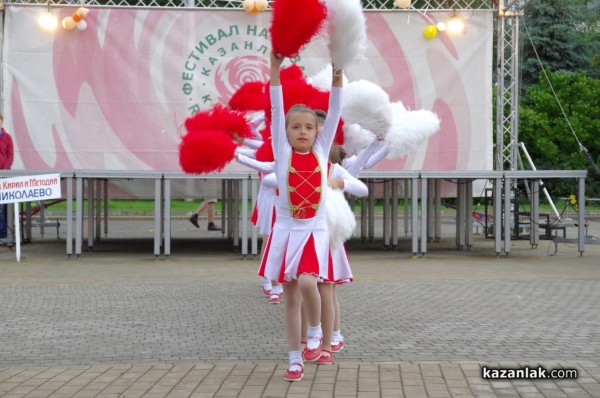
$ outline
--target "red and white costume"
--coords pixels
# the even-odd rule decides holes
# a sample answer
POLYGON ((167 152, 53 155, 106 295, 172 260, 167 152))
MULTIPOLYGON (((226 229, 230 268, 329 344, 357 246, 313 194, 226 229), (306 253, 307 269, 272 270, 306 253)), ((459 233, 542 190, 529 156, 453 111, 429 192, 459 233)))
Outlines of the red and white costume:
MULTIPOLYGON (((322 279, 325 282, 346 283, 352 281, 353 277, 345 249, 343 244, 338 247, 330 251, 327 278, 322 279)), ((368 187, 362 182, 353 176, 345 169, 341 166, 337 164, 331 164, 330 175, 330 179, 340 179, 344 180, 344 192, 349 193, 357 197, 365 197, 368 193, 368 187)))
POLYGON ((325 205, 327 190, 327 168, 329 152, 335 135, 341 112, 341 88, 331 88, 328 114, 322 129, 317 135, 311 151, 307 153, 299 153, 293 150, 287 139, 281 86, 270 86, 272 109, 272 141, 275 157, 275 170, 280 194, 276 199, 276 220, 259 269, 259 275, 281 282, 291 282, 304 272, 327 278, 329 243, 325 205))
POLYGON ((238 162, 258 171, 260 175, 261 184, 257 196, 256 202, 251 221, 259 230, 260 234, 265 236, 270 235, 274 219, 275 205, 275 199, 277 196, 277 188, 270 184, 265 184, 265 178, 274 172, 274 162, 263 162, 244 155, 240 153, 237 158, 238 162))

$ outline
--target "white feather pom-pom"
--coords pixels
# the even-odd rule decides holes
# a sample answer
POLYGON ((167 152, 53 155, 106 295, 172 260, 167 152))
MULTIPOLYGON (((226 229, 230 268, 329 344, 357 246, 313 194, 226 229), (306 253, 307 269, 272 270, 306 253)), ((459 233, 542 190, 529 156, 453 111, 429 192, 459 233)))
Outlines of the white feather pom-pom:
MULTIPOLYGON (((312 76, 307 78, 308 83, 322 91, 330 91, 332 83, 332 64, 327 64, 323 69, 316 74, 312 76)), ((343 85, 345 86, 349 83, 345 75, 343 77, 343 85)))
POLYGON ((327 18, 329 42, 328 45, 333 64, 338 69, 343 69, 349 66, 353 62, 362 58, 367 45, 366 23, 360 0, 327 0, 327 18))
POLYGON ((345 198, 342 190, 328 188, 326 206, 327 221, 328 225, 331 250, 334 250, 342 245, 347 240, 351 238, 356 227, 356 221, 355 216, 345 198))
POLYGON ((393 113, 388 94, 379 86, 371 82, 364 80, 358 80, 350 83, 344 87, 344 103, 342 109, 342 117, 344 123, 351 124, 355 123, 372 132, 378 136, 383 136, 387 134, 392 124, 393 118, 393 113))
POLYGON ((358 124, 343 124, 344 140, 343 148, 348 156, 350 156, 358 153, 368 145, 375 139, 375 135, 369 131, 364 129, 358 124))
POLYGON ((390 131, 385 138, 385 142, 388 143, 390 149, 387 158, 397 158, 402 157, 413 151, 420 145, 425 142, 428 138, 439 130, 440 126, 440 121, 437 115, 430 111, 425 110, 407 111, 401 103, 394 103, 393 106, 395 110, 394 115, 394 121, 390 131))

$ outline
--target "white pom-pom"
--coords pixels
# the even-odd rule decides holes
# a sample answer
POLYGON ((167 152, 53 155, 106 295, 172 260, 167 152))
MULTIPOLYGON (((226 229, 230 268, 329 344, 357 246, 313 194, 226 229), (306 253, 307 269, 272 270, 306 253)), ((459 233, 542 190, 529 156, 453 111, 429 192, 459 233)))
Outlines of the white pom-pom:
POLYGON ((383 136, 387 134, 391 126, 393 119, 393 113, 388 94, 379 86, 371 82, 364 80, 359 80, 350 83, 344 87, 344 103, 342 109, 342 118, 344 122, 349 124, 356 123, 378 136, 383 136))
POLYGON ((351 238, 356 227, 356 221, 355 216, 345 198, 342 190, 328 188, 326 206, 327 221, 328 225, 331 250, 334 250, 342 245, 347 240, 351 238))
POLYGON ((364 129, 358 124, 343 124, 344 140, 343 148, 348 156, 350 156, 358 153, 368 145, 375 139, 375 135, 369 131, 364 129))
POLYGON ((351 63, 364 57, 363 54, 367 46, 367 42, 366 23, 360 0, 327 0, 327 17, 329 41, 328 45, 332 61, 336 68, 341 69, 348 67, 351 63))
POLYGON ((389 144, 390 149, 387 158, 397 158, 402 157, 413 151, 420 145, 425 142, 428 138, 439 130, 440 126, 440 121, 437 115, 430 111, 425 110, 407 111, 402 104, 394 103, 393 107, 398 110, 394 112, 394 121, 390 131, 385 138, 385 142, 389 144))
MULTIPOLYGON (((312 76, 307 78, 308 83, 322 91, 330 91, 332 82, 332 64, 327 64, 323 69, 316 74, 312 76)), ((343 77, 343 85, 345 86, 349 83, 345 75, 343 77)))

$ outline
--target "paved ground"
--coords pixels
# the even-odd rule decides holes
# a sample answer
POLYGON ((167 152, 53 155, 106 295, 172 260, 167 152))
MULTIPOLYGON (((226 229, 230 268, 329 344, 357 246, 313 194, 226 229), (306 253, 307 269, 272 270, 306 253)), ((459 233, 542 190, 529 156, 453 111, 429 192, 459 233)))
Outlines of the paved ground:
MULTIPOLYGON (((307 364, 305 379, 297 384, 282 381, 288 355, 282 328, 282 306, 268 304, 260 290, 256 274, 258 259, 243 259, 219 233, 195 230, 184 219, 174 223, 173 253, 169 259, 154 259, 151 222, 111 221, 111 234, 78 258, 66 259, 64 240, 57 240, 54 229, 22 246, 22 260, 16 263, 14 249, 0 248, 0 397, 260 397, 452 397, 600 397, 600 246, 588 245, 582 257, 575 246, 542 241, 536 250, 525 241, 515 241, 510 255, 495 256, 493 242, 478 235, 472 251, 457 251, 449 234, 430 246, 426 258, 412 258, 409 241, 402 240, 396 249, 383 250, 381 242, 354 241, 348 246, 356 282, 339 288, 346 348, 335 357, 336 364, 325 368, 307 364), (481 367, 510 368, 578 369, 577 380, 483 380, 481 367)), ((587 234, 600 236, 600 224, 592 224, 587 234)))

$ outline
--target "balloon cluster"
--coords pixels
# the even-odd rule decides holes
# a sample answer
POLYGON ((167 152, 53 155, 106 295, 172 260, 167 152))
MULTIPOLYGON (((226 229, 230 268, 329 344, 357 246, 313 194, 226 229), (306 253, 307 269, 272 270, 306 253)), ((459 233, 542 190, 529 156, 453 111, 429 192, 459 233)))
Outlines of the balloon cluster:
POLYGON ((75 27, 79 30, 84 30, 88 27, 85 19, 90 10, 84 7, 80 7, 69 16, 63 18, 62 23, 63 28, 67 30, 73 30, 75 27))
POLYGON ((242 3, 242 8, 247 12, 252 13, 256 13, 261 12, 267 9, 268 7, 268 1, 266 0, 243 0, 242 3))

